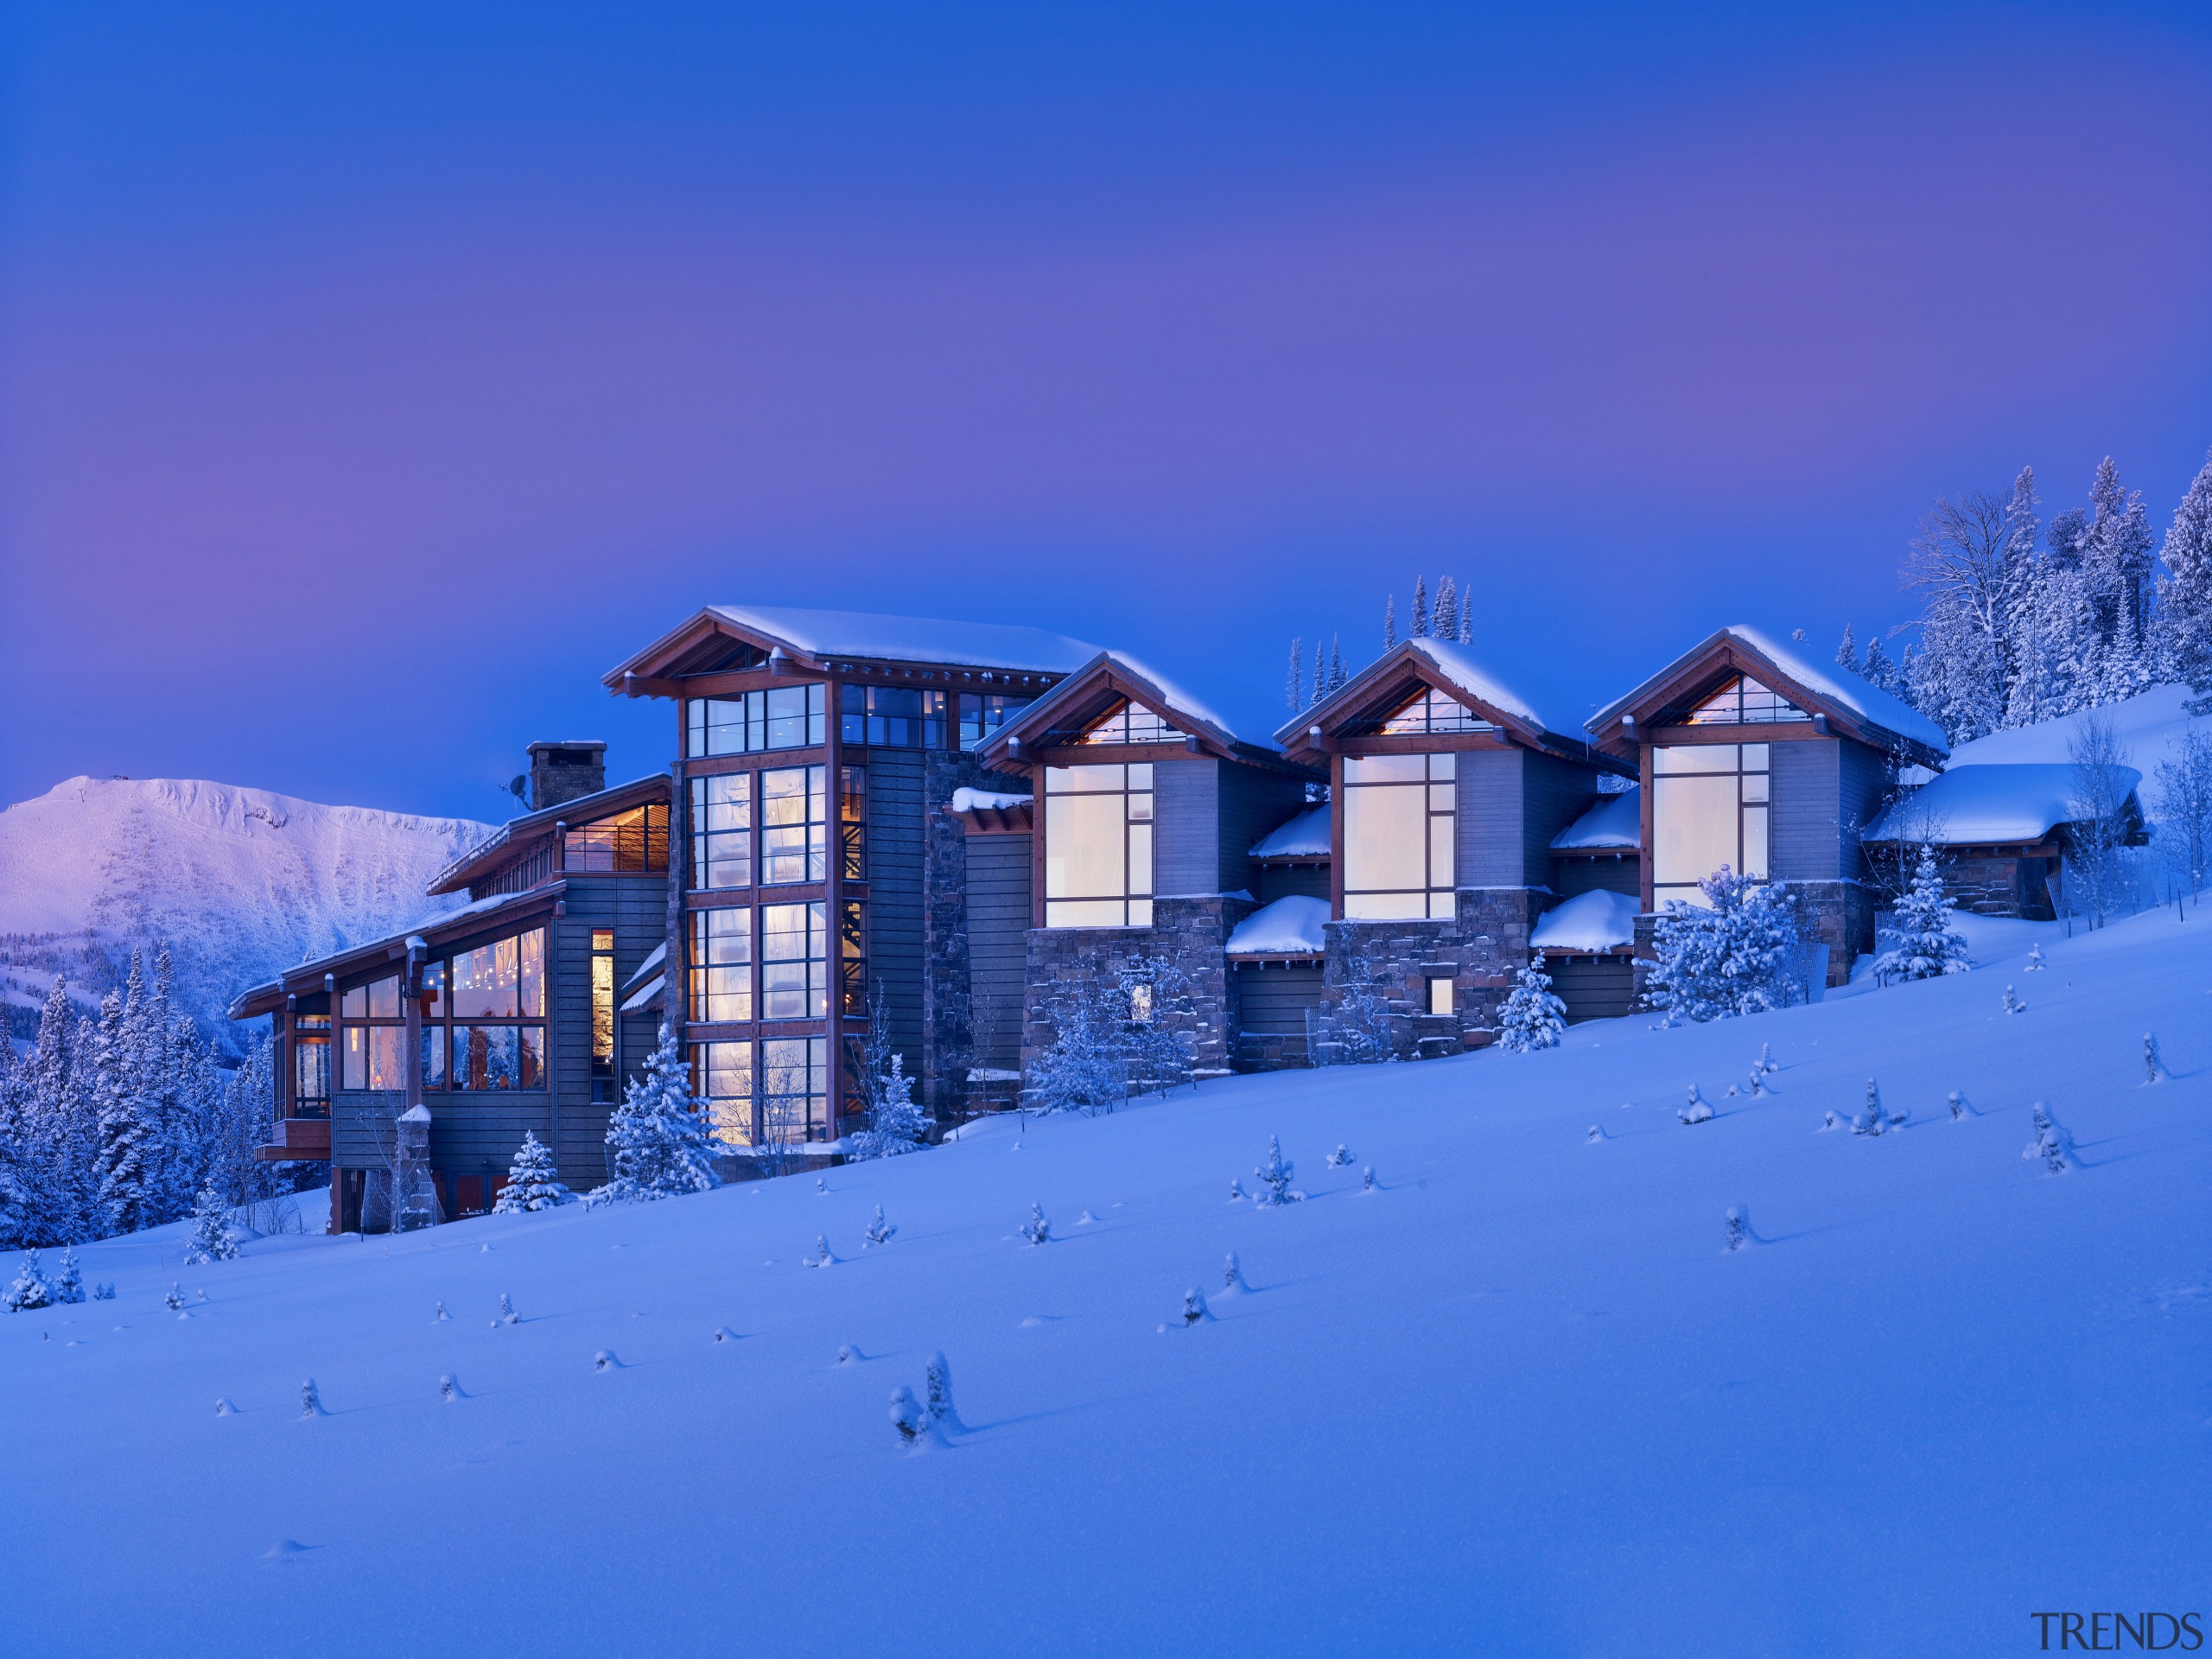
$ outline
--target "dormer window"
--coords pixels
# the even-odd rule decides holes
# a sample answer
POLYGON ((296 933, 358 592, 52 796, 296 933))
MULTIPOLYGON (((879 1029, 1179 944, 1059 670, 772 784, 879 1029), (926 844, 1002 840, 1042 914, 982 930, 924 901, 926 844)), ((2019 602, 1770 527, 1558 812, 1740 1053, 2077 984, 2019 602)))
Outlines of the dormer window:
POLYGON ((569 830, 564 851, 564 869, 569 872, 661 873, 668 869, 669 807, 652 804, 569 830))
POLYGON ((1389 736, 1491 732, 1498 728, 1444 692, 1432 688, 1421 692, 1372 727, 1375 734, 1389 736))
POLYGON ((1692 707, 1678 721, 1662 721, 1690 725, 1766 724, 1808 721, 1809 715, 1775 691, 1746 675, 1732 677, 1692 707))
POLYGON ((1076 740, 1078 746, 1103 746, 1181 742, 1185 735, 1148 709, 1126 701, 1076 740))

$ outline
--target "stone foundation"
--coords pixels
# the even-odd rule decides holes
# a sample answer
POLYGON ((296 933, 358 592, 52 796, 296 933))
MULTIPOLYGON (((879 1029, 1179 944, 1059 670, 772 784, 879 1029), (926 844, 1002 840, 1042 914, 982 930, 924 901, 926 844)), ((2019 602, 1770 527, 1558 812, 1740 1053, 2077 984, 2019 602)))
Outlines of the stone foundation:
POLYGON ((1876 893, 1871 887, 1856 880, 1778 881, 1774 886, 1789 895, 1796 905, 1801 932, 1808 941, 1826 944, 1829 948, 1827 986, 1837 987, 1847 982, 1857 956, 1874 950, 1876 893))
POLYGON ((1188 993, 1155 1007, 1154 1018, 1188 1035, 1194 1069, 1199 1075, 1226 1073, 1230 1067, 1236 1027, 1235 982, 1224 950, 1230 931, 1258 906, 1249 899, 1211 896, 1155 899, 1153 927, 1033 929, 1027 932, 1022 1062, 1026 1074, 1041 1052, 1057 1041, 1060 1021, 1072 1005, 1093 989, 1115 989, 1121 974, 1137 957, 1164 957, 1188 978, 1188 993))
POLYGON ((1316 1059, 1324 1064, 1344 1058, 1344 1003, 1363 969, 1366 986, 1380 995, 1387 1010, 1388 1045, 1395 1058, 1433 1058, 1484 1046, 1494 1039, 1498 1016, 1519 970, 1529 961, 1529 938, 1535 921, 1553 895, 1533 888, 1461 889, 1454 921, 1337 921, 1327 924, 1321 1012, 1316 1021, 1316 1059), (1446 1017, 1428 1014, 1428 981, 1440 976, 1452 979, 1454 1012, 1446 1017))
POLYGON ((973 756, 963 751, 930 751, 925 753, 924 775, 922 1018, 924 1039, 917 1099, 935 1118, 949 1123, 974 1108, 968 1074, 973 1061, 972 994, 968 938, 966 840, 962 821, 941 810, 961 786, 1026 794, 1027 783, 987 771, 973 756))

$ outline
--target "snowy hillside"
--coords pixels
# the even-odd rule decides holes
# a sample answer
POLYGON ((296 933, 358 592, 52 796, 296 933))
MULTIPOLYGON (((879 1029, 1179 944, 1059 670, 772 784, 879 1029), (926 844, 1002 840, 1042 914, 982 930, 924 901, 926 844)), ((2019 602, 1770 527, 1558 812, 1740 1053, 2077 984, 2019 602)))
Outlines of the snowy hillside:
POLYGON ((623 1210, 486 1218, 394 1240, 266 1239, 237 1262, 185 1270, 175 1228, 87 1249, 83 1265, 117 1300, 0 1319, 0 1390, 16 1427, 0 1536, 35 1591, 0 1602, 0 1651, 223 1654, 284 1630, 339 1656, 458 1641, 488 1652, 868 1654, 1980 1654, 2033 1651, 2036 1610, 2201 1608, 2212 1561, 2212 922, 2161 912, 2066 941, 2020 925, 2012 953, 1967 974, 1673 1033, 1637 1020, 1577 1027, 1563 1051, 1224 1080, 1099 1120, 993 1122, 958 1145, 897 1160, 623 1210), (888 1401, 944 1349, 967 1431, 918 1457, 895 1447, 888 1401), (1306 1199, 1271 1211, 1243 1201, 1276 1134, 1306 1199), (2073 1137, 2073 1168, 2023 1160, 2037 1098, 2073 1137), (1820 1126, 1863 1109, 1870 1071, 1903 1127, 1871 1137, 1820 1126), (1230 1250, 1251 1287, 1181 1329, 1185 1288, 1219 1293, 1230 1250), (1689 1128, 1675 1116, 1693 1082, 1719 1115, 1689 1128), (1755 1242, 1723 1253, 1729 1206, 1745 1206, 1755 1242), (2171 1077, 2145 1084, 2145 1029, 2157 1032, 2171 1077), (1766 1044, 1770 1093, 1732 1095, 1766 1044), (1020 1240, 1033 1201, 1051 1221, 1051 1243, 1020 1240), (312 1376, 328 1414, 301 1419, 301 1383, 312 1376), (861 1248, 878 1204, 897 1236, 861 1248), (181 1279, 188 1319, 161 1305, 181 1279))
POLYGON ((238 990, 288 964, 397 930, 458 901, 424 899, 424 885, 454 856, 491 831, 484 823, 312 804, 265 791, 193 780, 98 780, 79 777, 0 812, 0 1000, 35 1011, 57 969, 97 990, 108 957, 139 942, 167 941, 175 957, 182 1001, 211 1035, 221 1035, 221 1011, 238 990))

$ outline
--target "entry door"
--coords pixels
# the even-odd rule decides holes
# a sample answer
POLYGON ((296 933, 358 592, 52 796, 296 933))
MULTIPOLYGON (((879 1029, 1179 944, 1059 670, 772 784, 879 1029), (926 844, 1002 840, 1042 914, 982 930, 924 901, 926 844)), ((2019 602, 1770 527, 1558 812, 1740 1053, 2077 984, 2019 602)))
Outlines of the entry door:
POLYGON ((457 1219, 485 1213, 484 1177, 478 1175, 457 1175, 454 1179, 454 1212, 457 1219))

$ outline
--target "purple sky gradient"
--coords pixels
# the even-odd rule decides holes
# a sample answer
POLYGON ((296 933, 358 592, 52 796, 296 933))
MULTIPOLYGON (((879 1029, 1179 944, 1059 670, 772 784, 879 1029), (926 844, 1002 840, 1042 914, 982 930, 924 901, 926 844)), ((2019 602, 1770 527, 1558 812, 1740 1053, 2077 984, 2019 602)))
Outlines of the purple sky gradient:
POLYGON ((1025 11, 931 25, 845 12, 815 29, 380 9, 347 23, 253 9, 51 9, 6 25, 7 188, 0 232, 0 799, 21 799, 76 772, 212 777, 333 800, 491 817, 531 737, 605 736, 620 776, 666 764, 673 715, 604 697, 598 674, 704 601, 821 604, 1038 623, 1135 650, 1262 733, 1278 722, 1287 638, 1338 629, 1355 663, 1376 652, 1382 595, 1448 569, 1480 594, 1477 640, 1505 677, 1545 689, 1577 719, 1721 621, 1866 633, 1910 614, 1895 572, 1912 523, 1936 492, 2002 486, 2032 461, 2049 509, 2076 502, 2107 452, 2163 521, 2212 442, 2212 29, 2201 11, 1861 8, 1815 24, 1711 10, 1649 21, 1587 9, 1543 24, 1162 13, 1046 35, 1025 11))

